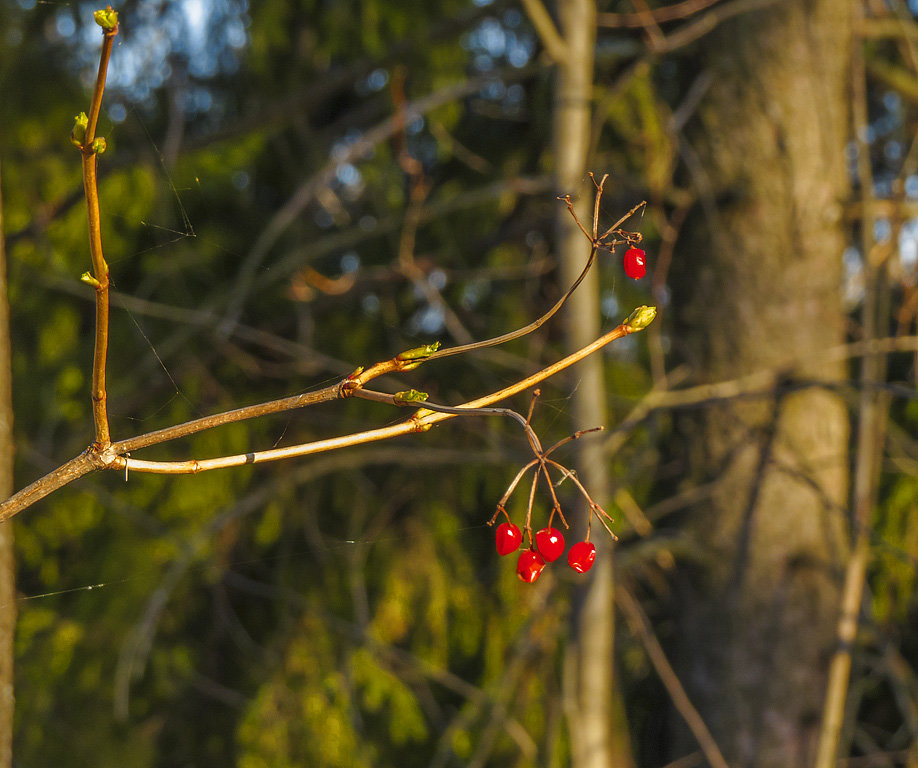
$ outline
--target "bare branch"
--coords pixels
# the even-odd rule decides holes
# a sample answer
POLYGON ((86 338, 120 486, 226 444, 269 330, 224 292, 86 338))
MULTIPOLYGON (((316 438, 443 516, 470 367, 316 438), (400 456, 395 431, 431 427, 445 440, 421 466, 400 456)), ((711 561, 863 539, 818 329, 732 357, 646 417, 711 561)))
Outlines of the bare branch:
POLYGON ((557 64, 562 64, 568 56, 567 44, 561 35, 558 29, 541 0, 521 0, 528 17, 550 57, 557 64))
POLYGON ((5 521, 51 493, 100 468, 91 451, 87 450, 14 494, 0 504, 0 522, 5 521))
MULTIPOLYGON (((208 470, 255 464, 308 455, 396 437, 409 434, 427 431, 436 424, 456 417, 461 410, 479 409, 521 393, 594 353, 611 342, 638 330, 623 323, 580 350, 507 387, 463 404, 447 412, 434 412, 423 407, 409 420, 385 427, 299 445, 208 459, 170 462, 145 461, 119 456, 111 462, 110 468, 161 474, 193 474, 208 470)), ((362 387, 361 377, 365 374, 357 374, 340 384, 342 396, 349 396, 348 390, 356 390, 362 387)), ((5 505, 0 505, 1 514, 5 505)), ((373 378, 382 372, 376 372, 373 378)))
POLYGON ((723 0, 685 0, 676 4, 637 13, 601 13, 597 14, 598 23, 602 26, 613 28, 639 28, 646 27, 649 21, 658 24, 690 17, 723 0))
POLYGON ((107 411, 106 375, 109 324, 109 271, 103 255, 101 235, 101 226, 96 169, 97 155, 105 149, 104 139, 96 140, 95 133, 103 96, 108 65, 114 38, 118 31, 116 26, 104 29, 100 60, 88 117, 84 115, 78 116, 71 139, 81 151, 84 189, 86 199, 91 260, 93 269, 93 276, 84 275, 84 280, 94 286, 96 299, 95 339, 92 382, 92 399, 95 430, 95 443, 104 448, 110 443, 110 435, 107 411), (77 130, 83 135, 76 135, 77 130))

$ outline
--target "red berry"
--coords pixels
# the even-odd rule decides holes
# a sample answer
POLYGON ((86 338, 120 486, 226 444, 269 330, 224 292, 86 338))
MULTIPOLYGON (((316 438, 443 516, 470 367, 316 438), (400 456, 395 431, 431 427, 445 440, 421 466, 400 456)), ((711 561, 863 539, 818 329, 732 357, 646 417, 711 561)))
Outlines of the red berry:
POLYGON ((636 280, 643 278, 646 272, 645 251, 641 249, 632 247, 627 250, 624 255, 623 267, 627 276, 636 280))
POLYGON ((538 550, 547 562, 551 562, 559 558, 563 553, 565 545, 564 537, 559 530, 550 527, 542 529, 537 532, 535 537, 538 550))
POLYGON ((596 547, 591 543, 584 540, 573 545, 570 550, 568 556, 568 563, 570 567, 579 573, 584 573, 591 569, 595 560, 596 552, 596 547))
POLYGON ((520 579, 526 583, 534 583, 539 577, 545 566, 545 562, 539 554, 539 553, 531 549, 527 549, 520 554, 517 565, 517 574, 520 579))
POLYGON ((496 546, 498 553, 502 556, 510 554, 518 549, 522 541, 522 535, 519 528, 515 524, 508 522, 504 522, 497 527, 496 534, 496 546))

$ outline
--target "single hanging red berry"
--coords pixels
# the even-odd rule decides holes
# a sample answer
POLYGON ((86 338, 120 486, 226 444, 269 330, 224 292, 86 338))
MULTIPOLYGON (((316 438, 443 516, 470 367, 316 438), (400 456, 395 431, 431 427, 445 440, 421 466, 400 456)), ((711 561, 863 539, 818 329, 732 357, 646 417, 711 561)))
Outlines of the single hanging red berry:
POLYGON ((519 578, 526 583, 534 583, 539 577, 545 566, 545 562, 538 552, 531 549, 527 549, 522 552, 519 557, 516 570, 519 578))
POLYGON ((645 251, 641 249, 632 247, 627 250, 624 255, 623 265, 626 275, 631 278, 637 280, 643 278, 646 272, 645 251))
POLYGON ((504 556, 516 551, 520 547, 522 540, 522 535, 520 530, 515 524, 508 522, 504 522, 497 527, 496 534, 496 548, 499 555, 504 556))
POLYGON ((536 534, 535 539, 538 550, 547 562, 552 562, 559 558, 563 553, 565 545, 564 537, 560 531, 554 528, 549 527, 539 530, 536 534))
POLYGON ((591 543, 584 540, 573 545, 568 554, 568 563, 570 567, 579 573, 584 573, 591 569, 595 560, 596 552, 596 547, 591 543))

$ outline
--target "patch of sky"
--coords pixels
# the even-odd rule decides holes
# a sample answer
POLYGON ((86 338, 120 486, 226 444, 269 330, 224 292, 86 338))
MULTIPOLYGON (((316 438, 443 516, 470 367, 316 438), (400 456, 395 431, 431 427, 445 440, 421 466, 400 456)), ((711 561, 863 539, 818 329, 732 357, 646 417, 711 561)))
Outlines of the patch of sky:
POLYGON ((509 113, 514 114, 518 113, 524 104, 525 96, 525 90, 521 84, 516 83, 511 85, 507 88, 504 100, 504 107, 509 113))
POLYGON ((378 313, 380 308, 380 301, 377 295, 373 294, 368 294, 362 298, 361 302, 364 313, 368 315, 374 315, 378 313))
POLYGON ((330 151, 330 156, 333 161, 340 162, 345 162, 349 156, 352 145, 363 138, 363 134, 357 130, 351 129, 340 139, 334 142, 330 151))
POLYGON ((879 177, 875 179, 874 187, 874 191, 877 197, 882 198, 889 198, 892 194, 894 179, 889 177, 879 177))
POLYGON ((874 225, 874 237, 877 242, 881 243, 889 241, 892 231, 892 226, 889 220, 885 219, 877 219, 874 225))
POLYGON ((479 303, 490 291, 490 286, 488 282, 483 280, 476 280, 465 285, 462 292, 460 301, 464 309, 474 309, 479 303))
POLYGON ((883 96, 882 99, 884 106, 889 112, 898 112, 901 107, 902 101, 901 97, 896 91, 886 91, 883 96))
POLYGON ((55 26, 58 35, 63 38, 69 38, 75 33, 77 28, 75 20, 69 9, 62 9, 55 14, 55 26))
POLYGON ((338 166, 336 173, 336 178, 338 182, 345 186, 352 186, 361 183, 361 175, 355 166, 350 163, 345 163, 338 166))
MULTIPOLYGON (((243 0, 148 0, 132 7, 129 25, 123 26, 117 39, 108 79, 109 88, 126 101, 140 104, 149 103, 154 91, 164 85, 176 71, 201 80, 236 71, 239 66, 239 54, 248 42, 248 2, 243 0)), ((91 82, 94 77, 100 42, 99 28, 92 19, 93 4, 80 4, 79 9, 79 26, 68 9, 56 15, 57 33, 72 40, 74 54, 91 82)), ((185 109, 193 116, 213 107, 213 97, 206 87, 195 88, 193 97, 184 99, 185 109)))
POLYGON ((849 310, 854 308, 862 301, 864 294, 863 263, 859 251, 853 247, 847 247, 843 253, 843 262, 844 272, 842 286, 842 297, 845 305, 849 310))
POLYGON ((892 140, 885 143, 884 148, 884 154, 887 159, 893 161, 901 159, 903 151, 903 147, 901 142, 892 140))
POLYGON ((506 85, 501 80, 491 80, 482 90, 482 95, 489 100, 500 100, 505 96, 507 89, 506 85))
POLYGON ((911 219, 904 223, 900 231, 899 244, 899 255, 902 266, 905 270, 912 271, 918 266, 918 219, 911 219))
POLYGON ((113 102, 107 109, 107 113, 110 119, 115 123, 120 123, 124 121, 127 115, 127 110, 124 104, 120 102, 113 102))
POLYGON ((409 333, 413 335, 423 334, 428 335, 433 335, 444 329, 444 314, 441 308, 428 305, 416 313, 408 323, 409 333))
POLYGON ((633 334, 618 340, 615 344, 610 344, 604 349, 604 353, 608 356, 623 360, 631 361, 637 357, 638 347, 637 342, 633 334))
POLYGON ((521 29, 522 16, 517 10, 505 12, 501 20, 490 18, 483 19, 474 31, 463 38, 462 46, 474 53, 472 61, 474 68, 481 72, 491 71, 502 60, 517 68, 525 66, 532 58, 535 48, 535 40, 532 34, 521 29))
POLYGON ((669 305, 671 298, 671 290, 669 286, 663 285, 660 289, 658 298, 658 302, 660 306, 665 307, 669 305))
POLYGON ((601 298, 601 314, 607 319, 616 319, 620 313, 620 305, 618 300, 612 291, 604 291, 601 298))
POLYGON ((348 251, 340 258, 340 268, 343 273, 354 273, 359 269, 360 263, 359 255, 354 251, 348 251))
POLYGON ((441 269, 434 269, 428 276, 428 282, 435 290, 439 291, 446 287, 448 280, 446 273, 441 269))
POLYGON ((902 124, 897 114, 890 113, 878 118, 873 124, 870 130, 872 131, 872 138, 876 138, 880 136, 884 136, 896 130, 902 124))
POLYGON ((372 91, 378 91, 384 88, 389 83, 389 73, 384 69, 379 68, 370 73, 366 80, 367 88, 372 91))
POLYGON ((494 63, 492 58, 490 55, 483 53, 478 53, 473 57, 472 64, 475 70, 482 73, 489 72, 494 69, 494 63))

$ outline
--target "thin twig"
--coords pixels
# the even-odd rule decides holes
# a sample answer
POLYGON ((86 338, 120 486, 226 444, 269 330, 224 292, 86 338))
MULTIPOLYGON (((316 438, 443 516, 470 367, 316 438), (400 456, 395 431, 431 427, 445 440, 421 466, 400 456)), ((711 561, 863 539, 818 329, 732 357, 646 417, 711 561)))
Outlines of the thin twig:
POLYGON ((80 147, 84 188, 87 210, 90 250, 96 301, 95 336, 92 381, 92 401, 96 444, 101 448, 106 448, 111 441, 107 411, 106 371, 109 328, 109 271, 103 255, 96 167, 98 150, 95 144, 95 134, 103 96, 108 65, 114 38, 118 31, 116 27, 104 30, 100 60, 85 131, 80 147))
MULTIPOLYGON (((574 210, 570 197, 566 196, 561 198, 566 204, 570 213, 577 225, 592 245, 589 256, 581 272, 568 289, 548 311, 536 320, 519 329, 487 340, 439 350, 431 354, 428 359, 432 360, 506 343, 528 334, 542 326, 559 311, 582 282, 590 270, 600 249, 611 250, 621 241, 616 239, 608 240, 610 236, 618 234, 625 238, 622 242, 627 242, 631 239, 640 240, 638 233, 623 233, 620 228, 625 221, 643 208, 647 202, 642 202, 637 204, 599 237, 594 234, 598 229, 598 218, 595 219, 593 235, 585 228, 574 210)), ((608 176, 604 176, 596 186, 596 211, 598 217, 599 201, 603 194, 603 186, 608 176)))

